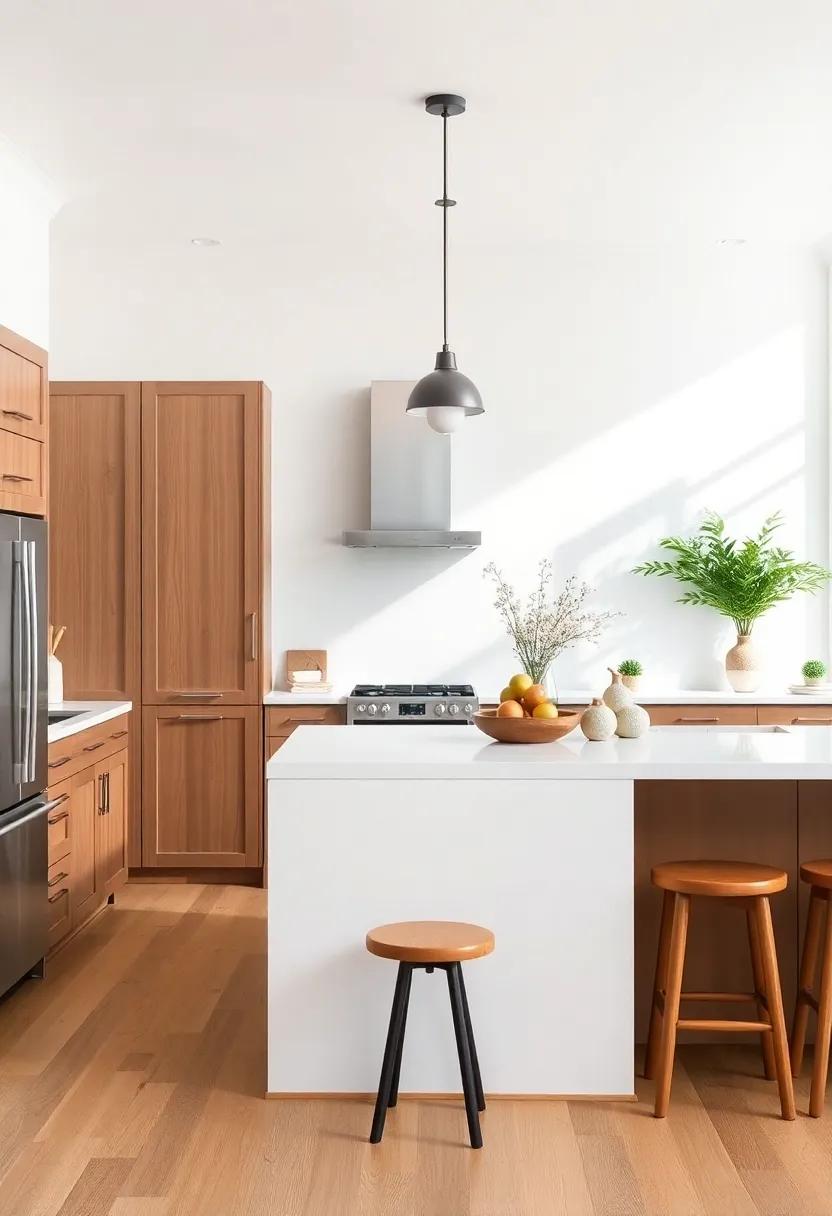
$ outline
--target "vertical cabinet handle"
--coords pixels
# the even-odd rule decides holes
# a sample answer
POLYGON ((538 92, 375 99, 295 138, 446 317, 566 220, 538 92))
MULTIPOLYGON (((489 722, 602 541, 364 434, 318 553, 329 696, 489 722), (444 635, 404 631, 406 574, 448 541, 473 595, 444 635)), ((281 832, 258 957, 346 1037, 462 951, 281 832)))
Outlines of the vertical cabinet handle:
POLYGON ((105 813, 110 814, 110 773, 108 770, 105 775, 105 813))
POLYGON ((102 816, 105 813, 104 804, 104 774, 99 774, 98 779, 98 802, 97 813, 102 816))
POLYGON ((249 661, 256 661, 258 657, 259 644, 258 627, 258 616, 256 611, 249 614, 249 661))

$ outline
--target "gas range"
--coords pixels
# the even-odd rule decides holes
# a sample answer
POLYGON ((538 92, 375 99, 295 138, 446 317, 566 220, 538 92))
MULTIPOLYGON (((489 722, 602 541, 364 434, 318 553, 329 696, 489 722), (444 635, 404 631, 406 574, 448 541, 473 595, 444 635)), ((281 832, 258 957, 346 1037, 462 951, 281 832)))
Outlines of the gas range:
POLYGON ((469 725, 478 707, 478 700, 471 685, 420 684, 357 684, 347 699, 347 723, 353 725, 407 724, 411 725, 428 724, 469 725))

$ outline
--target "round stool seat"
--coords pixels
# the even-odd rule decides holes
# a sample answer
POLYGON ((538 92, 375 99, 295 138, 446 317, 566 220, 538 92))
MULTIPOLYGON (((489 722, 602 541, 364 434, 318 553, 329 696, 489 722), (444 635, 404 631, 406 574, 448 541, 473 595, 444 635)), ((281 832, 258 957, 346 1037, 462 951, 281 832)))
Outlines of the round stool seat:
POLYGON ((801 880, 814 886, 826 889, 832 889, 832 860, 813 860, 800 865, 800 876, 801 880))
POLYGON ((764 896, 784 890, 788 882, 788 875, 784 870, 765 865, 739 861, 711 861, 702 860, 668 862, 653 867, 650 878, 653 885, 668 891, 693 896, 732 897, 745 897, 764 896))
POLYGON ((444 921, 412 921, 383 925, 370 930, 366 937, 366 947, 369 952, 380 957, 410 963, 445 963, 462 962, 487 955, 494 950, 494 934, 486 928, 468 923, 444 921))

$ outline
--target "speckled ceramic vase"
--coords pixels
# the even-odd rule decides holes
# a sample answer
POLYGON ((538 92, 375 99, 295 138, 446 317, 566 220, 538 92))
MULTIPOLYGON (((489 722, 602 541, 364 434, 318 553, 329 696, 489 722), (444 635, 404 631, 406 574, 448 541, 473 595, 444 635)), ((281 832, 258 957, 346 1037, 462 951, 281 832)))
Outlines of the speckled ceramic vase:
POLYGON ((753 692, 758 688, 762 677, 760 657, 750 635, 738 635, 735 645, 729 649, 725 657, 726 677, 735 692, 753 692))

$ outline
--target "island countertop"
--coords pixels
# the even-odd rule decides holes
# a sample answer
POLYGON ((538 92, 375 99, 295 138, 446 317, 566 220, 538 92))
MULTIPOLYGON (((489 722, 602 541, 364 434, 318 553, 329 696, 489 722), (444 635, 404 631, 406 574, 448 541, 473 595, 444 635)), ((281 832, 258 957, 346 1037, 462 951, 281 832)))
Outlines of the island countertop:
POLYGON ((832 728, 825 726, 790 727, 768 726, 657 726, 639 739, 613 739, 603 742, 589 742, 578 729, 552 744, 510 745, 495 743, 472 726, 399 726, 299 726, 267 765, 268 780, 314 779, 321 780, 517 779, 622 780, 788 780, 832 778, 832 728))

